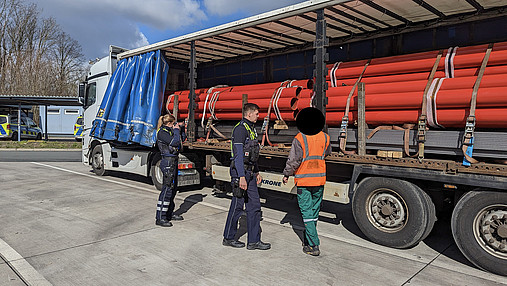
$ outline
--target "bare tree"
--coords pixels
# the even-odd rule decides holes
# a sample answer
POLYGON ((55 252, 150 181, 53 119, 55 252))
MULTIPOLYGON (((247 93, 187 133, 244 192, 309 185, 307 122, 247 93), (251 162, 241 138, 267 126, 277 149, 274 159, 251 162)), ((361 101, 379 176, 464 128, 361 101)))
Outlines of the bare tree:
MULTIPOLYGON (((83 54, 80 44, 66 33, 62 29, 56 22, 54 18, 43 18, 36 4, 26 3, 22 0, 0 0, 0 93, 7 94, 25 94, 71 96, 76 96, 78 80, 86 73, 83 54)), ((33 107, 34 119, 38 120, 38 108, 33 107)))
POLYGON ((56 39, 55 48, 53 52, 54 58, 53 62, 56 68, 56 92, 61 95, 66 94, 66 95, 71 94, 77 85, 78 78, 84 58, 81 47, 77 41, 73 39, 67 34, 64 31, 58 34, 56 39))
POLYGON ((11 69, 10 72, 10 85, 8 89, 11 92, 26 93, 31 90, 31 81, 25 76, 28 74, 32 74, 31 65, 32 65, 33 43, 35 36, 39 14, 39 13, 35 4, 23 5, 24 4, 13 3, 13 9, 11 12, 11 16, 8 20, 7 33, 7 40, 9 51, 9 57, 11 69))
POLYGON ((75 96, 78 78, 84 74, 83 57, 80 44, 63 31, 53 18, 44 18, 40 16, 40 11, 35 4, 27 4, 22 0, 0 0, 0 93, 29 94, 71 96, 75 96))

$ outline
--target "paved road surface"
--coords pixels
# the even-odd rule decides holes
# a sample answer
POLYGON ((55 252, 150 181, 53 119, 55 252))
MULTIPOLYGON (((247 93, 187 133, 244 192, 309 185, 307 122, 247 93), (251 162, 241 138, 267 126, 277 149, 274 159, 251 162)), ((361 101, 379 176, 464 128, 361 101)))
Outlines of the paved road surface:
POLYGON ((71 150, 59 151, 51 150, 52 151, 44 150, 46 151, 39 150, 35 151, 27 150, 8 150, 2 149, 0 152, 0 162, 81 162, 81 150, 71 150))
MULTIPOLYGON (((312 257, 302 253, 300 239, 302 224, 296 201, 285 195, 263 192, 263 204, 262 239, 273 244, 270 251, 252 251, 221 246, 222 233, 231 197, 225 196, 214 197, 210 188, 183 191, 177 195, 176 209, 186 220, 174 223, 172 228, 162 228, 154 225, 155 210, 158 193, 152 185, 122 176, 97 177, 80 163, 41 163, 0 163, 0 256, 0 285, 25 285, 21 279, 56 285, 376 285, 507 285, 507 278, 487 273, 471 266, 461 254, 453 242, 448 225, 445 221, 439 221, 433 233, 422 243, 412 249, 398 250, 379 246, 366 240, 355 225, 349 205, 324 203, 318 227, 321 238, 322 256, 312 257)), ((241 235, 245 229, 245 219, 240 219, 241 235)), ((239 240, 247 240, 244 234, 239 240)))

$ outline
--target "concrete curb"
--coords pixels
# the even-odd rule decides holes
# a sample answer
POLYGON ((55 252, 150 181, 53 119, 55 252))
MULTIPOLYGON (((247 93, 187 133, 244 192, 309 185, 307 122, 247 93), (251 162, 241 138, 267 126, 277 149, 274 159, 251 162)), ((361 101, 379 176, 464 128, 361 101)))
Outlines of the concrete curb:
POLYGON ((11 247, 4 241, 0 238, 0 255, 3 259, 11 268, 21 278, 25 284, 32 286, 51 286, 52 284, 48 281, 36 270, 15 250, 11 247))

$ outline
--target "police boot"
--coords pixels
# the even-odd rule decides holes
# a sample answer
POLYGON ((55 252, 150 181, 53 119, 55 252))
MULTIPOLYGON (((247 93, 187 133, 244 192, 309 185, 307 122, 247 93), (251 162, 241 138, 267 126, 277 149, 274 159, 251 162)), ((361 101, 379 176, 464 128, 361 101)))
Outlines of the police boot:
POLYGON ((225 246, 230 246, 236 248, 241 248, 245 246, 245 243, 242 242, 237 240, 232 239, 230 240, 224 238, 222 244, 225 246))
POLYGON ((259 240, 258 242, 254 243, 250 243, 247 245, 247 249, 249 250, 253 250, 257 249, 262 250, 267 250, 271 248, 271 244, 269 243, 265 243, 259 240))
POLYGON ((184 219, 181 215, 175 214, 174 213, 171 217, 171 220, 180 221, 184 219))
POLYGON ((172 225, 173 224, 169 221, 165 219, 159 219, 161 220, 156 220, 156 225, 164 227, 171 227, 172 225))

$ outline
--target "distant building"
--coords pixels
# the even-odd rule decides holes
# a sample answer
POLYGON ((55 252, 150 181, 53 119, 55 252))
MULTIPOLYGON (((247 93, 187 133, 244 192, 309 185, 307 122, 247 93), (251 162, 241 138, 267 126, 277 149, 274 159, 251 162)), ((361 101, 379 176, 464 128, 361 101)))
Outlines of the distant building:
MULTIPOLYGON (((48 125, 47 123, 48 134, 57 135, 74 135, 74 125, 76 121, 78 116, 83 114, 83 108, 76 106, 47 106, 47 117, 48 125)), ((45 133, 45 106, 40 106, 40 126, 45 133)))

